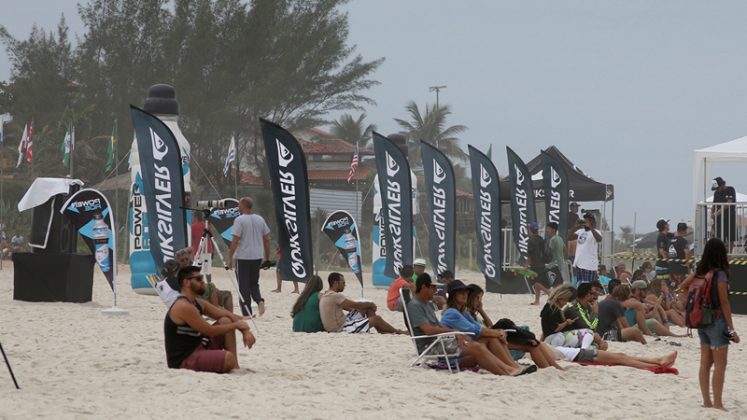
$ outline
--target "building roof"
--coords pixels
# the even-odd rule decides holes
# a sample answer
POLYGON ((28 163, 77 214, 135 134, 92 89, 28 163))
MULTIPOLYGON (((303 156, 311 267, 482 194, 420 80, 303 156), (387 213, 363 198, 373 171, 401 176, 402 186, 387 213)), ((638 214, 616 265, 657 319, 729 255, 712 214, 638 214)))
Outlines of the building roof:
MULTIPOLYGON (((347 154, 352 155, 355 151, 355 145, 350 143, 327 132, 318 128, 312 128, 294 133, 306 155, 323 154, 329 155, 336 154, 347 154)), ((372 150, 364 147, 359 148, 360 155, 374 155, 372 150)))
MULTIPOLYGON (((349 168, 344 169, 334 170, 326 170, 308 169, 308 177, 309 181, 347 181, 349 174, 349 168)), ((356 171, 356 173, 352 180, 365 180, 369 174, 369 169, 360 165, 356 171)))

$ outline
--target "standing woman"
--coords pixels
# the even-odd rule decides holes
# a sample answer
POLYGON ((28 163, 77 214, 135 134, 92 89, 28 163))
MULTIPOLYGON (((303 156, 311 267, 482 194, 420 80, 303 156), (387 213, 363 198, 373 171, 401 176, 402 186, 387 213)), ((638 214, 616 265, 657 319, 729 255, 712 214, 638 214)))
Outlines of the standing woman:
POLYGON ((714 321, 711 325, 698 329, 701 346, 701 357, 699 375, 699 380, 703 401, 703 406, 716 408, 726 411, 723 405, 722 398, 727 360, 729 340, 739 343, 740 339, 734 329, 728 297, 728 290, 729 266, 726 248, 723 242, 717 238, 712 238, 705 245, 702 257, 696 268, 695 273, 690 274, 680 288, 686 290, 694 282, 704 282, 707 274, 711 273, 718 297, 718 301, 713 303, 716 305, 714 321), (709 384, 713 389, 713 401, 710 397, 709 384), (711 369, 713 365, 714 371, 711 378, 711 369))

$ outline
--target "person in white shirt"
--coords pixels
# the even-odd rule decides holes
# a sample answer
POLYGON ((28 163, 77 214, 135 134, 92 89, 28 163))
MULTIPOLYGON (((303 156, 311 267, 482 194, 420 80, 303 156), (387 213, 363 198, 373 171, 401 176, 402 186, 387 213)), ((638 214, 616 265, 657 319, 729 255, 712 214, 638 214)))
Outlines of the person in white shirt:
POLYGON ((586 213, 583 217, 584 225, 583 229, 579 229, 572 235, 571 239, 577 241, 574 262, 574 272, 578 284, 590 282, 597 279, 597 272, 599 263, 598 258, 598 246, 602 239, 602 235, 595 227, 596 222, 594 215, 590 213, 586 213))

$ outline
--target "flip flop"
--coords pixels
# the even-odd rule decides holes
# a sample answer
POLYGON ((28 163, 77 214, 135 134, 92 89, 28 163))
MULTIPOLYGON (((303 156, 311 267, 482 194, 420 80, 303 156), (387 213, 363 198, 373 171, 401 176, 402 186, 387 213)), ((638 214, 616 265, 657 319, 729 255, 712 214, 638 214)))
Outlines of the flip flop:
POLYGON ((516 375, 517 376, 525 375, 526 374, 530 374, 536 372, 538 369, 536 365, 531 365, 522 369, 521 372, 516 375))

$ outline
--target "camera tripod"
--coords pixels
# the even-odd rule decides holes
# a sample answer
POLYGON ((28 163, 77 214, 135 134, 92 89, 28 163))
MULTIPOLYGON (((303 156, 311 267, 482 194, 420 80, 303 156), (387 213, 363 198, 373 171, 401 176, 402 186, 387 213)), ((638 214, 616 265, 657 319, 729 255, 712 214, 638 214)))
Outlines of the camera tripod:
MULTIPOLYGON (((213 252, 218 255, 225 270, 228 271, 232 268, 227 264, 215 238, 210 230, 209 218, 213 210, 213 208, 201 210, 199 209, 191 209, 202 212, 204 216, 203 225, 203 230, 193 264, 201 268, 204 260, 203 256, 207 255, 211 255, 208 251, 208 243, 212 244, 213 252)), ((243 307, 244 311, 250 315, 250 319, 256 332, 257 328, 253 320, 254 315, 251 309, 251 305, 247 305, 245 300, 241 293, 238 284, 238 278, 229 277, 239 298, 239 305, 243 307)), ((212 258, 210 258, 208 263, 212 263, 212 258)))

